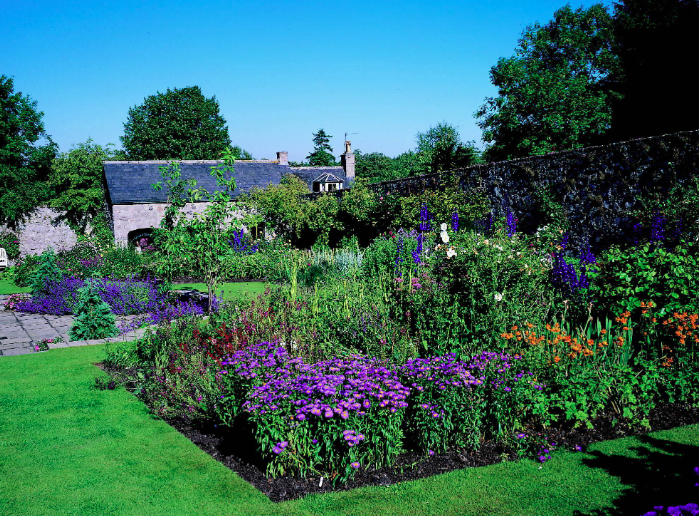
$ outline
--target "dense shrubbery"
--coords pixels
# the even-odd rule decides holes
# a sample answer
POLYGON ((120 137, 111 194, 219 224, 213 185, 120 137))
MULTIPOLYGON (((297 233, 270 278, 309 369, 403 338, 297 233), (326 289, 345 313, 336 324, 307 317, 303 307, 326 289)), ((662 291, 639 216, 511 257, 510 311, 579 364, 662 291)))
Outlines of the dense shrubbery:
POLYGON ((631 425, 646 425, 649 411, 660 402, 699 402, 698 326, 693 278, 697 271, 693 243, 677 245, 658 238, 625 251, 614 249, 593 255, 588 248, 570 249, 564 229, 552 222, 530 237, 517 232, 514 216, 497 221, 490 217, 468 223, 455 212, 444 222, 422 205, 418 230, 390 230, 361 250, 346 240, 346 249, 300 253, 285 248, 286 284, 269 290, 252 303, 237 303, 204 321, 189 319, 162 327, 130 351, 109 354, 114 365, 124 362, 140 374, 140 395, 160 415, 207 419, 250 430, 270 474, 322 474, 344 482, 357 468, 387 466, 406 447, 428 453, 454 446, 478 447, 486 437, 517 450, 540 449, 536 442, 514 437, 525 428, 590 425, 597 416, 610 413, 631 425), (667 270, 669 290, 654 286, 650 270, 667 270), (651 263, 647 268, 632 266, 642 256, 651 263))

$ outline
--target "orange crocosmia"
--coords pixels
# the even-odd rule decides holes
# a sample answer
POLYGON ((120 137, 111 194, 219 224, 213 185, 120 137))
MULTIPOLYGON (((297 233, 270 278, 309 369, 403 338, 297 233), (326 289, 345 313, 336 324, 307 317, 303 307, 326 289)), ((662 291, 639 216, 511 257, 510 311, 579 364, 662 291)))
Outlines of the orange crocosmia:
POLYGON ((583 354, 586 356, 591 356, 595 353, 590 349, 586 348, 583 350, 583 354))
POLYGON ((646 306, 645 302, 641 301, 640 306, 641 308, 642 306, 642 308, 646 306))
POLYGON ((518 330, 518 326, 514 325, 511 329, 514 331, 518 330))
POLYGON ((608 332, 607 331, 606 329, 602 329, 600 333, 603 335, 604 335, 608 332))
POLYGON ((534 325, 531 323, 527 322, 526 324, 530 329, 533 328, 534 325))
POLYGON ((555 364, 556 363, 560 362, 561 359, 560 358, 558 355, 556 355, 553 360, 554 360, 555 364))
POLYGON ((676 332, 675 330, 675 334, 676 336, 680 336, 682 335, 681 331, 677 330, 676 332))
POLYGON ((623 329, 623 331, 629 331, 629 328, 625 326, 621 329, 623 329))
POLYGON ((592 339, 588 339, 587 341, 587 345, 591 347, 595 346, 594 345, 594 340, 592 339))

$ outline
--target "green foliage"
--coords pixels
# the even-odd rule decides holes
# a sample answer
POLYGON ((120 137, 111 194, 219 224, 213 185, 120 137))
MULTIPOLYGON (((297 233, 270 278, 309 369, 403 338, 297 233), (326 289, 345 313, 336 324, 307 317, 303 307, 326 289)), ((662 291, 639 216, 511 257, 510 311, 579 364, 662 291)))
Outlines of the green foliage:
POLYGON ((101 299, 98 293, 89 280, 88 280, 85 287, 78 290, 78 300, 74 310, 75 318, 69 332, 70 340, 80 340, 99 339, 117 336, 118 332, 115 323, 115 316, 112 312, 108 304, 101 299))
POLYGON ((0 183, 3 187, 0 191, 0 221, 15 224, 31 210, 50 197, 50 189, 47 182, 51 160, 56 156, 57 146, 45 132, 42 118, 44 113, 37 110, 37 103, 21 93, 14 93, 13 79, 1 74, 0 79, 0 183), (43 138, 48 142, 43 145, 37 145, 38 141, 43 138))
MULTIPOLYGON (((216 178, 219 189, 212 194, 201 188, 194 190, 195 182, 182 180, 179 169, 179 163, 174 162, 168 166, 161 167, 161 173, 168 187, 168 206, 160 228, 156 233, 156 244, 161 250, 161 258, 158 269, 159 274, 171 279, 178 264, 184 264, 194 275, 202 277, 208 288, 209 300, 208 310, 211 311, 216 287, 221 280, 227 276, 230 265, 230 258, 235 254, 230 244, 233 233, 241 223, 234 215, 236 206, 230 195, 236 188, 233 165, 237 156, 229 149, 223 155, 226 164, 222 167, 211 166, 211 175, 216 178), (205 198, 209 203, 203 213, 189 217, 181 210, 188 200, 192 202, 205 198), (187 200, 183 194, 188 184, 187 200)), ((159 190, 163 186, 158 183, 153 187, 159 190)))
POLYGON ((475 147, 475 142, 461 142, 459 134, 455 127, 445 122, 441 122, 427 131, 416 135, 417 148, 403 153, 395 158, 391 158, 380 153, 363 154, 360 150, 355 151, 356 166, 355 171, 357 178, 365 178, 371 183, 398 179, 415 175, 439 172, 452 169, 470 166, 481 162, 480 152, 475 147))
POLYGON ((611 16, 601 3, 587 8, 574 10, 568 5, 555 12, 553 20, 543 26, 537 23, 526 28, 513 57, 500 59, 491 70, 491 81, 498 89, 498 96, 486 100, 476 113, 485 141, 491 144, 484 153, 490 162, 586 146, 595 143, 611 126, 612 101, 618 95, 609 88, 609 76, 617 70, 618 60, 613 51, 614 36, 611 16))
POLYGON ((677 311, 687 311, 699 314, 699 262, 696 257, 696 251, 693 246, 680 245, 673 249, 667 249, 658 245, 649 244, 624 250, 614 246, 598 258, 599 271, 590 273, 591 285, 589 292, 593 301, 598 309, 611 313, 621 310, 630 310, 640 306, 641 301, 652 301, 658 308, 658 315, 662 317, 677 311))
POLYGON ((284 239, 289 239, 300 236, 304 221, 306 200, 301 197, 305 194, 310 193, 305 182, 293 175, 287 174, 282 179, 279 185, 270 185, 263 189, 253 187, 248 194, 241 199, 242 203, 249 207, 254 207, 263 217, 268 227, 272 229, 277 236, 284 239))
POLYGON ((445 122, 441 122, 424 133, 417 133, 417 153, 421 163, 419 167, 413 170, 413 173, 434 173, 472 165, 479 161, 479 153, 475 146, 475 142, 462 143, 457 128, 445 122))
POLYGON ((314 150, 306 158, 310 166, 332 166, 336 164, 334 156, 332 154, 333 150, 329 143, 331 136, 326 134, 322 128, 317 132, 313 134, 313 138, 314 150))
POLYGON ((19 237, 14 233, 10 231, 2 231, 0 234, 0 248, 2 248, 6 251, 8 258, 13 260, 19 257, 20 251, 19 241, 19 237))
POLYGON ((56 263, 56 253, 50 248, 39 256, 37 265, 31 276, 31 281, 30 286, 32 290, 32 296, 44 296, 50 293, 53 285, 61 280, 62 274, 56 263))
POLYGON ((52 163, 51 168, 50 183, 55 193, 50 203, 52 207, 66 212, 65 218, 70 225, 81 232, 85 231, 88 223, 93 227, 93 231, 103 232, 108 226, 105 214, 106 206, 103 182, 103 161, 125 160, 124 152, 110 149, 110 143, 104 148, 89 139, 85 143, 81 143, 69 151, 60 154, 52 163))
POLYGON ((124 125, 124 135, 120 139, 130 160, 200 160, 215 159, 231 145, 225 119, 219 113, 219 105, 215 97, 205 98, 198 86, 171 90, 146 97, 143 104, 129 109, 128 118, 124 125))

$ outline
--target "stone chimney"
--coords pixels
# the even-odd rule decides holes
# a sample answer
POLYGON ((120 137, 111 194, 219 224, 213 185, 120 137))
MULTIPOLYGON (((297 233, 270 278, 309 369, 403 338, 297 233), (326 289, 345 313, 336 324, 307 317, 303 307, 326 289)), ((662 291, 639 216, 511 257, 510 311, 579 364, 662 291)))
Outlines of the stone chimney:
POLYGON ((279 165, 288 165, 288 152, 286 151, 280 151, 276 153, 277 155, 277 159, 279 163, 279 165))
POLYGON ((346 178, 350 182, 354 181, 355 177, 355 157, 351 150, 351 141, 345 141, 345 152, 341 156, 341 164, 344 170, 346 178))

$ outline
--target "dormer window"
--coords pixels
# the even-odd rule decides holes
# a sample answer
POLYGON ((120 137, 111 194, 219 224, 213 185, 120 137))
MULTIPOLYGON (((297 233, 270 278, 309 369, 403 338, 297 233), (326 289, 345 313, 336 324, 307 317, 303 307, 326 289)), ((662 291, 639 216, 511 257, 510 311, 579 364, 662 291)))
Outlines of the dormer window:
POLYGON ((317 177, 313 182, 313 192, 328 192, 337 190, 342 189, 343 181, 342 179, 330 173, 324 173, 317 177))

